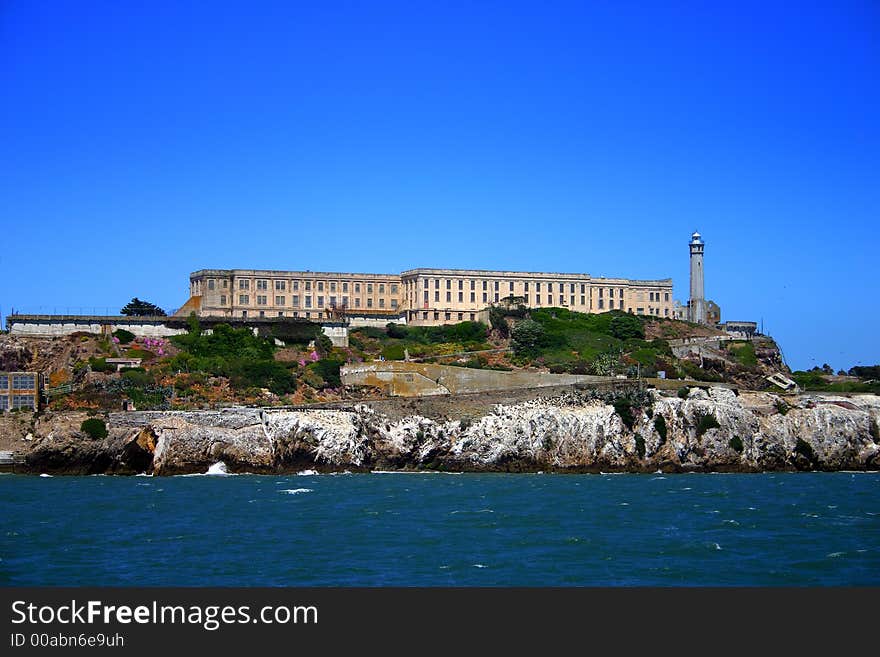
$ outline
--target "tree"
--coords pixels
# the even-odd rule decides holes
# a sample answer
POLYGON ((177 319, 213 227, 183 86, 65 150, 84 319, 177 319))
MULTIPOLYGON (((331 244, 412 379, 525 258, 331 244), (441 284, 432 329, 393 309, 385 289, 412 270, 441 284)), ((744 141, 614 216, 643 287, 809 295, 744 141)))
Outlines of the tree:
POLYGON ((626 340, 632 338, 644 339, 644 329, 642 323, 637 317, 630 315, 618 315, 611 320, 609 326, 609 334, 621 340, 626 340))
POLYGON ((511 340, 510 344, 514 352, 518 356, 532 357, 536 355, 545 335, 545 330, 543 326, 534 320, 526 319, 515 326, 511 333, 511 340))
POLYGON ((125 306, 121 309, 120 314, 127 316, 166 316, 166 312, 156 305, 146 301, 143 301, 135 297, 125 306))

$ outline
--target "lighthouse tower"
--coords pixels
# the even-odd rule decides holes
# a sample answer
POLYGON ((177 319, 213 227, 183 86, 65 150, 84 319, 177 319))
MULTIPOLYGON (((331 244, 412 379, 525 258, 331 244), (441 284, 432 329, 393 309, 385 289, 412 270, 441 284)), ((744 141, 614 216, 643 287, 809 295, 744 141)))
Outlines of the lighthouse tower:
POLYGON ((689 243, 690 253, 690 298, 688 304, 688 320, 695 323, 706 324, 707 320, 706 304, 704 296, 704 278, 703 263, 704 243, 699 232, 694 232, 689 243))

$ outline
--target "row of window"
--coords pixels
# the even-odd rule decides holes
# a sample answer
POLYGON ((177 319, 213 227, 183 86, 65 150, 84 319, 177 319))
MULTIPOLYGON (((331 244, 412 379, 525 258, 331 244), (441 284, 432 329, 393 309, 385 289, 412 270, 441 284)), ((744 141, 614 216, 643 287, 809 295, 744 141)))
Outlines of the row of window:
MULTIPOLYGON (((465 321, 464 318, 466 313, 460 312, 455 313, 457 321, 465 321)), ((448 311, 443 314, 445 320, 450 321, 453 317, 453 313, 448 311)), ((476 321, 476 313, 470 312, 472 313, 467 313, 469 321, 476 321)), ((439 320, 441 312, 435 310, 432 314, 434 320, 439 320)), ((429 312, 423 310, 422 315, 422 320, 429 320, 429 312)))
MULTIPOLYGON (((558 292, 565 292, 565 285, 569 285, 569 293, 576 293, 576 289, 579 284, 581 294, 586 294, 586 284, 564 283, 556 283, 558 292)), ((430 286, 431 280, 433 280, 433 288, 438 291, 441 287, 441 279, 431 279, 426 278, 421 280, 423 288, 427 290, 430 286)), ((492 281, 492 289, 497 292, 501 291, 502 286, 500 281, 492 281)), ((453 286, 453 279, 445 279, 445 290, 451 290, 453 286)), ((507 281, 507 292, 514 292, 515 281, 507 281)), ((554 282, 546 282, 546 292, 554 292, 554 282)), ((489 281, 481 280, 481 289, 486 292, 489 288, 489 281)), ((469 290, 474 291, 477 287, 477 281, 472 279, 469 282, 469 290)), ((457 290, 463 290, 465 281, 462 279, 457 279, 457 290)), ((530 281, 523 281, 523 291, 527 292, 530 291, 530 281)), ((535 292, 540 292, 542 283, 540 282, 534 282, 535 292)))
MULTIPOLYGON (((11 378, 13 390, 31 390, 36 388, 36 379, 34 374, 13 374, 11 378)), ((4 374, 0 376, 0 390, 9 390, 10 376, 5 374, 4 374)))
POLYGON ((36 397, 32 395, 0 395, 0 410, 5 410, 25 408, 36 408, 36 397))
MULTIPOLYGON (((313 298, 316 307, 323 308, 349 307, 349 296, 343 296, 340 302, 336 296, 326 297, 322 295, 314 297, 310 295, 303 295, 303 307, 308 308, 313 307, 313 298), (325 307, 325 298, 327 302, 325 307)), ((251 305, 250 294, 239 294, 239 305, 251 305)), ((268 297, 264 295, 255 295, 255 305, 268 305, 268 297)), ((274 306, 286 306, 287 296, 274 296, 274 306)), ((300 307, 301 295, 291 295, 291 307, 300 307)), ((353 308, 362 308, 362 299, 359 297, 355 297, 353 308)), ((369 296, 366 300, 366 308, 374 308, 374 299, 369 296)), ((378 298, 378 308, 386 308, 386 298, 378 298)), ((398 300, 393 297, 390 301, 390 308, 394 309, 398 308, 398 300)), ((220 296, 220 305, 224 307, 227 303, 226 294, 220 296)))
MULTIPOLYGON (((299 291, 301 282, 304 291, 312 291, 314 282, 314 290, 321 292, 326 291, 348 293, 350 288, 350 282, 322 281, 294 281, 274 280, 274 290, 278 292, 290 290, 299 291)), ((386 283, 377 284, 369 283, 352 283, 351 287, 355 294, 360 294, 365 287, 367 294, 373 294, 376 289, 380 295, 386 293, 386 283)), ((269 279, 255 279, 255 289, 259 291, 267 291, 269 287, 269 279)), ((239 279, 239 291, 251 290, 251 279, 239 279)), ((387 286, 391 294, 397 294, 399 290, 399 284, 393 283, 387 286)), ((208 279, 208 290, 215 290, 215 279, 208 279)), ((222 288, 227 288, 227 282, 224 278, 222 288)))

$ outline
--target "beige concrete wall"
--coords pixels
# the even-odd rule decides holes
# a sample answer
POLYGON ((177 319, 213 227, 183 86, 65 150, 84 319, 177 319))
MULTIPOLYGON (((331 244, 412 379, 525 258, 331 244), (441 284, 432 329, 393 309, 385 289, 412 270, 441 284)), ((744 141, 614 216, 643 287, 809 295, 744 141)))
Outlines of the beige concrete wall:
POLYGON ((555 374, 537 372, 484 370, 431 364, 396 361, 382 361, 341 367, 342 384, 353 386, 370 386, 380 388, 393 396, 420 396, 470 393, 497 390, 572 385, 578 383, 614 383, 614 378, 585 375, 555 374))
POLYGON ((637 314, 673 317, 672 279, 645 280, 594 278, 587 274, 438 269, 413 269, 399 275, 257 270, 202 270, 191 274, 191 295, 201 297, 200 315, 221 316, 277 317, 281 315, 317 320, 326 318, 326 309, 346 304, 352 313, 404 313, 407 323, 417 325, 434 325, 480 320, 479 313, 511 296, 519 298, 528 308, 563 307, 579 312, 593 313, 621 310, 637 314))

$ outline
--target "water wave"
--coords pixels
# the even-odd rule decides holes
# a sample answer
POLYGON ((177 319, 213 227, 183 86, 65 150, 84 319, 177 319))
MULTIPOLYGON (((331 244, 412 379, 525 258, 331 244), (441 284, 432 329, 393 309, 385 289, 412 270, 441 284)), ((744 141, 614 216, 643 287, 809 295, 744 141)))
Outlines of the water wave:
POLYGON ((289 494, 293 495, 313 492, 313 489, 305 488, 299 488, 295 489, 284 489, 278 492, 289 494))

